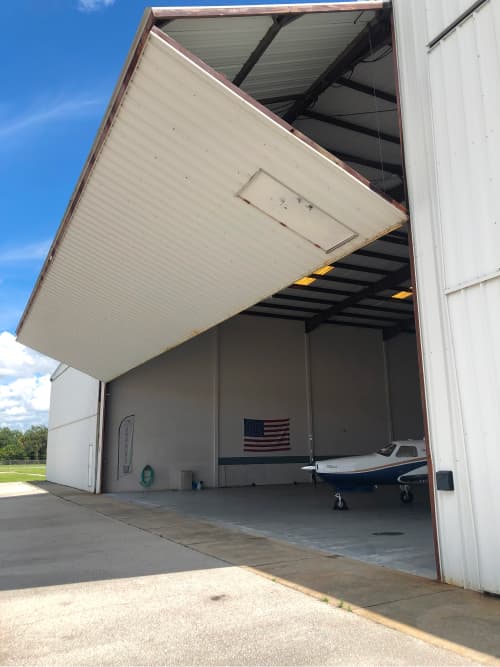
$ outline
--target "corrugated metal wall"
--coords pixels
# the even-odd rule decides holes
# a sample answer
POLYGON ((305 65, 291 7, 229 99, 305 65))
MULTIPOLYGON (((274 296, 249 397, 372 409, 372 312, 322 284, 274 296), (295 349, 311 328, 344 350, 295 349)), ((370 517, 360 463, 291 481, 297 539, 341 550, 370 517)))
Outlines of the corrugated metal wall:
POLYGON ((414 239, 419 307, 421 316, 425 380, 432 452, 436 469, 454 470, 456 491, 437 491, 436 500, 441 563, 445 580, 491 592, 500 593, 500 573, 496 564, 500 541, 495 527, 500 516, 500 499, 496 490, 500 453, 498 439, 500 432, 500 358, 497 339, 500 322, 500 204, 499 192, 500 46, 500 5, 492 0, 482 3, 430 49, 426 45, 462 12, 478 3, 466 2, 442 3, 395 0, 395 12, 407 172, 414 239))
POLYGON ((97 456, 96 452, 99 394, 99 381, 72 368, 61 366, 52 377, 48 437, 47 460, 47 480, 91 492, 95 492, 97 456))

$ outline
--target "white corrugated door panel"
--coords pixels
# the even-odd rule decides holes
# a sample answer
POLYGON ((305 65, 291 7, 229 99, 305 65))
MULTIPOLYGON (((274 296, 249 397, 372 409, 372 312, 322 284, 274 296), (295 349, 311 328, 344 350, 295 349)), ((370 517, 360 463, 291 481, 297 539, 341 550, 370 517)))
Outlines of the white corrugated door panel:
POLYGON ((300 136, 154 27, 150 32, 115 115, 105 127, 105 139, 85 175, 85 185, 64 223, 59 239, 18 331, 20 341, 100 379, 109 380, 245 309, 320 266, 348 254, 406 221, 406 212, 374 192, 369 183, 300 136))
POLYGON ((497 2, 485 2, 429 52, 429 61, 440 220, 445 299, 450 320, 453 361, 452 373, 456 375, 464 449, 457 463, 467 472, 456 483, 466 487, 473 515, 473 537, 476 546, 480 589, 500 594, 500 573, 497 562, 500 545, 500 535, 491 527, 497 525, 500 514, 500 497, 497 491, 497 469, 500 463, 499 435, 500 431, 500 358, 498 348, 498 334, 500 323, 500 209, 498 156, 500 149, 499 119, 500 115, 500 52, 498 46, 500 38, 500 8, 497 2))
POLYGON ((47 461, 47 477, 49 481, 91 492, 95 492, 96 472, 96 460, 99 393, 99 381, 72 368, 67 367, 60 372, 56 372, 52 378, 48 434, 47 461))

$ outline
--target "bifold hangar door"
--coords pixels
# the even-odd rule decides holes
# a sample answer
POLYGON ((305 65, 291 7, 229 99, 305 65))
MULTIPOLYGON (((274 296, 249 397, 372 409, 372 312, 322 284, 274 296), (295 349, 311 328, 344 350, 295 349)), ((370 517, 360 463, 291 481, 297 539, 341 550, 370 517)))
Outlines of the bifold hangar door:
MULTIPOLYGON (((259 103, 160 29, 152 13, 143 24, 85 167, 17 331, 21 342, 101 380, 110 380, 236 314, 289 285, 298 278, 347 255, 403 224, 408 219, 404 207, 377 193, 368 180, 259 103)), ((363 22, 352 21, 355 30, 363 31, 363 22)), ((359 3, 373 7, 383 3, 359 3)))

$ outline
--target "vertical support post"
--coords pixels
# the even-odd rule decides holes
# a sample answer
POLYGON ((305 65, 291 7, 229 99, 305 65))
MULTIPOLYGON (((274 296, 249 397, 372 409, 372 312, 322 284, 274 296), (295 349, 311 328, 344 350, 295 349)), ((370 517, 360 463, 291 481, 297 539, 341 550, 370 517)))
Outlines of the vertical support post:
POLYGON ((383 350, 384 372, 385 387, 386 399, 386 406, 388 427, 388 431, 389 443, 394 439, 393 420, 392 412, 391 391, 389 367, 388 357, 387 350, 387 341, 383 340, 382 342, 383 350))
POLYGON ((304 331, 304 352, 305 374, 306 401, 307 421, 308 452, 310 462, 314 462, 314 425, 313 416, 312 393, 312 382, 310 356, 310 334, 304 331))
POLYGON ((102 467, 104 430, 105 408, 106 383, 101 381, 99 385, 98 411, 97 418, 96 453, 94 493, 99 494, 102 492, 102 467))
POLYGON ((213 442, 213 488, 219 488, 219 436, 220 414, 220 351, 219 326, 213 330, 213 365, 212 384, 213 406, 213 430, 212 434, 213 442))

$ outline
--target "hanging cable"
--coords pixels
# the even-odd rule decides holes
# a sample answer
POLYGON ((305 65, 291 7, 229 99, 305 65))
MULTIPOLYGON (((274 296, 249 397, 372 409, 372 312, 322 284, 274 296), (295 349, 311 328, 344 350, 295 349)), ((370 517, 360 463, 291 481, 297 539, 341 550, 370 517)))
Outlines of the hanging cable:
MULTIPOLYGON (((375 106, 377 128, 378 140, 378 145, 379 159, 381 167, 382 175, 382 189, 385 189, 385 175, 384 162, 381 137, 380 119, 378 114, 379 110, 378 103, 378 99, 376 93, 375 78, 375 74, 372 68, 371 74, 373 95, 375 106)), ((371 31, 370 26, 369 28, 368 35, 370 47, 370 55, 373 55, 373 47, 371 31)), ((377 62, 376 58, 375 60, 370 61, 373 62, 377 62)), ((386 53, 384 57, 388 54, 386 53)))

